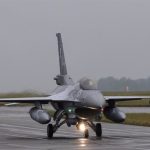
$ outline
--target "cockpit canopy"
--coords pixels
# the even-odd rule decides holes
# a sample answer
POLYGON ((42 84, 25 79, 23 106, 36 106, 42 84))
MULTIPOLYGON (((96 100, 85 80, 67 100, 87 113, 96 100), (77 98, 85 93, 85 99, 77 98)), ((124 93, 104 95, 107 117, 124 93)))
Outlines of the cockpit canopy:
POLYGON ((80 85, 80 88, 84 90, 98 90, 98 88, 97 83, 92 80, 85 77, 83 78, 79 81, 80 85))

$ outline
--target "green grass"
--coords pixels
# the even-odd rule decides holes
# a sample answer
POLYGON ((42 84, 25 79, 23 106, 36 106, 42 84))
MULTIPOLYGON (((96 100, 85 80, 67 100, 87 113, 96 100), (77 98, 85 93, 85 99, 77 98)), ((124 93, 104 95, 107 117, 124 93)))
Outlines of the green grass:
POLYGON ((139 114, 133 113, 129 113, 125 115, 127 115, 127 117, 125 123, 128 124, 136 125, 145 126, 150 126, 150 114, 146 113, 137 113, 139 114))
POLYGON ((150 107, 150 101, 148 98, 147 100, 145 99, 141 100, 128 101, 118 102, 117 101, 117 106, 122 107, 150 107))
MULTIPOLYGON (((146 126, 150 127, 150 114, 148 113, 128 113, 125 115, 127 115, 126 119, 124 123, 125 124, 135 125, 142 126, 146 126)), ((106 119, 103 115, 102 122, 106 122, 113 123, 113 122, 107 119, 106 119)))

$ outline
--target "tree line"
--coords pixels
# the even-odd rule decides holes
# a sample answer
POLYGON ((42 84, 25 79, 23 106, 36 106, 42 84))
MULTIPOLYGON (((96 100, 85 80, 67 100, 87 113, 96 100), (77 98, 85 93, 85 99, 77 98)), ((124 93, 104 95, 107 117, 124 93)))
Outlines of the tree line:
POLYGON ((129 78, 124 77, 119 79, 112 77, 105 77, 107 78, 103 78, 99 79, 98 84, 98 88, 102 91, 150 91, 150 77, 145 79, 138 79, 134 80, 129 78))

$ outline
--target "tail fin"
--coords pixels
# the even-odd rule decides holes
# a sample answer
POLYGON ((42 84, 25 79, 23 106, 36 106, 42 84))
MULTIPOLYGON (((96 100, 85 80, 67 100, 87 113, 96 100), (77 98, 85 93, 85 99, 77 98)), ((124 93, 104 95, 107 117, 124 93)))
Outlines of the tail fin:
POLYGON ((61 33, 57 33, 56 36, 57 36, 58 44, 59 59, 60 69, 60 75, 67 75, 67 67, 66 66, 64 53, 62 40, 61 35, 61 33))
POLYGON ((67 68, 66 66, 64 53, 62 40, 61 35, 61 33, 57 33, 56 35, 58 40, 58 49, 59 57, 60 71, 60 75, 58 75, 53 79, 56 80, 57 85, 73 85, 74 83, 72 79, 67 73, 67 68))

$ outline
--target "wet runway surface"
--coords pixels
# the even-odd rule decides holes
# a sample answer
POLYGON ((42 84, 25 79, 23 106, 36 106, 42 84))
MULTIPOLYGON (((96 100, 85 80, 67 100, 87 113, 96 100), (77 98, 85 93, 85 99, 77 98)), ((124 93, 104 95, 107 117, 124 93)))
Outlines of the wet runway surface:
POLYGON ((102 149, 113 150, 150 150, 150 127, 141 127, 126 125, 114 124, 102 123, 103 131, 103 137, 100 139, 95 136, 94 132, 90 130, 90 135, 89 139, 84 139, 81 133, 73 127, 69 128, 65 125, 60 128, 54 135, 54 139, 48 140, 46 134, 46 125, 41 125, 31 120, 29 114, 27 113, 29 108, 25 108, 11 107, 7 108, 3 107, 4 108, 0 108, 0 149, 3 150, 44 150, 67 150, 65 149, 72 150, 84 149, 87 150, 98 150, 102 149))

